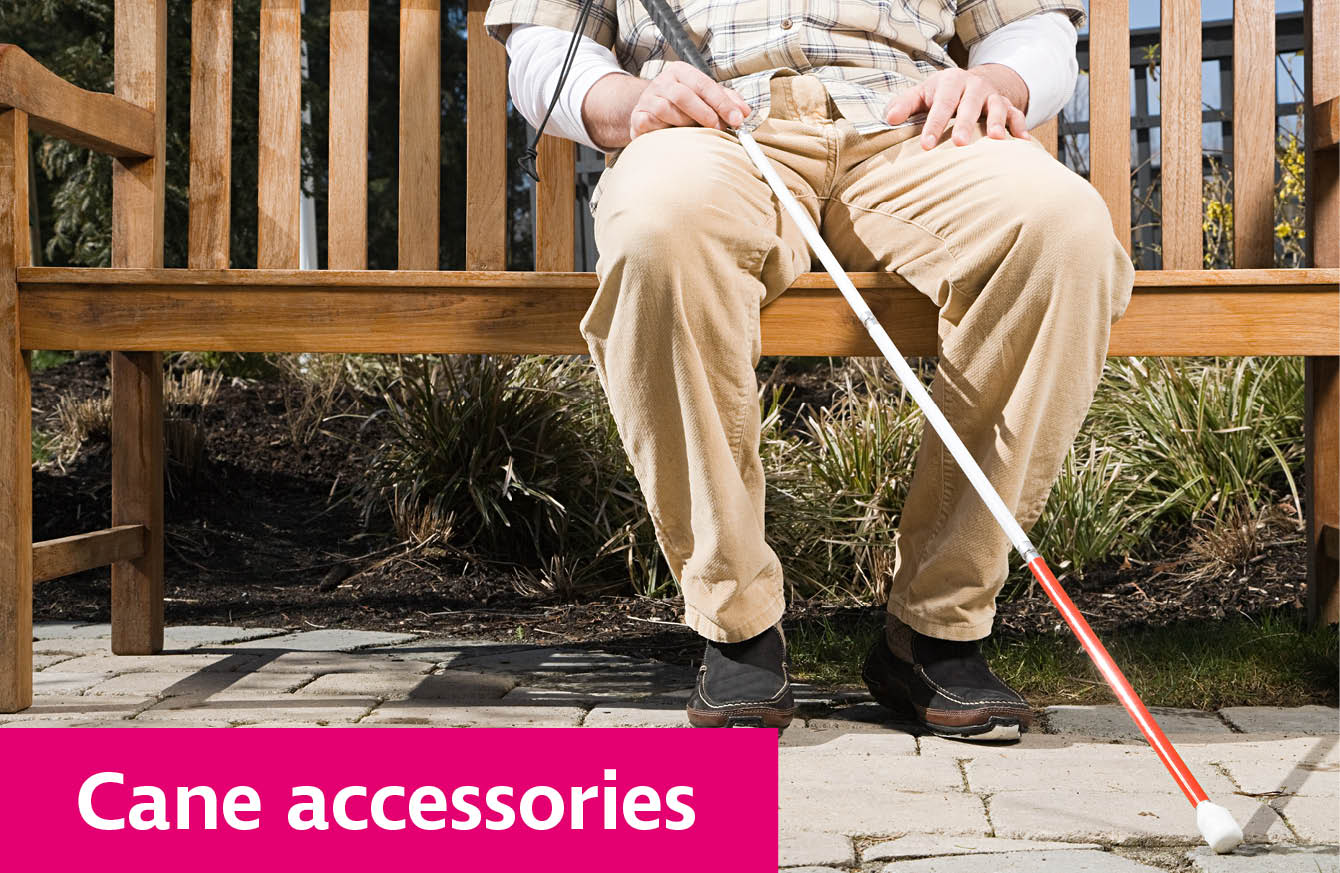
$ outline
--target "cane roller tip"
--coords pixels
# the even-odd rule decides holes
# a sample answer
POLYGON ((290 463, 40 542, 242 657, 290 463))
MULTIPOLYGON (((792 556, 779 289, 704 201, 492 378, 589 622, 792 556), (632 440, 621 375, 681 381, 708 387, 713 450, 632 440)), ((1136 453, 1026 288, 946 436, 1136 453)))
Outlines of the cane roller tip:
POLYGON ((1243 832, 1229 811, 1223 807, 1207 800, 1200 803, 1196 806, 1197 828, 1205 841, 1213 851, 1219 854, 1225 854, 1234 850, 1243 841, 1243 832))

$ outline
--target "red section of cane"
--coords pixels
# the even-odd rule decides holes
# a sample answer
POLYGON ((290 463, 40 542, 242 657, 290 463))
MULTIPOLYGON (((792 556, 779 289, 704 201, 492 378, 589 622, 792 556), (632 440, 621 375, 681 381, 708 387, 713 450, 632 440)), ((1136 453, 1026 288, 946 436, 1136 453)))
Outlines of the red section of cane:
POLYGON ((1094 632, 1056 579, 1041 556, 1029 560, 1028 566, 1131 717, 1135 722, 1193 807, 1208 799, 1206 794, 1094 632))

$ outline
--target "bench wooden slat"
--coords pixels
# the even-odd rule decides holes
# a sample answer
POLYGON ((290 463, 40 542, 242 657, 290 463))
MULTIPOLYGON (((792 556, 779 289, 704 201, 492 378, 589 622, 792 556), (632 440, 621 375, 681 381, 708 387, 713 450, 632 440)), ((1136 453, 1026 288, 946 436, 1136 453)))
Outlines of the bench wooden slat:
POLYGON ((1166 269, 1195 269, 1203 265, 1202 215, 1202 82, 1201 13, 1199 0, 1162 0, 1159 97, 1161 105, 1161 200, 1162 266, 1166 269))
POLYGON ((292 268, 298 266, 300 257, 301 139, 301 45, 299 0, 262 0, 260 19, 260 62, 257 263, 260 268, 292 268))
POLYGON ((1275 158, 1275 5, 1273 0, 1235 0, 1233 36, 1233 203, 1234 265, 1241 268, 1270 266, 1274 261, 1274 180, 1275 158))
POLYGON ((466 268, 472 270, 500 270, 506 268, 506 189, 507 185, 506 148, 506 56, 504 48, 487 34, 483 22, 490 0, 468 0, 467 19, 467 165, 470 169, 467 180, 466 201, 466 268))
MULTIPOLYGON (((596 278, 588 273, 345 271, 136 271, 30 267, 19 270, 24 348, 98 349, 132 342, 142 348, 253 351, 520 353, 586 353, 577 326, 594 293, 596 278)), ((1336 293, 1340 270, 1138 271, 1137 291, 1125 317, 1114 328, 1110 353, 1171 355, 1322 354, 1340 347, 1340 314, 1336 293)), ((870 355, 878 353, 824 274, 807 274, 763 312, 763 345, 765 354, 870 355)), ((853 280, 868 293, 871 306, 907 355, 935 353, 937 313, 930 302, 895 275, 854 273, 853 280)))
POLYGON ((154 119, 151 112, 116 95, 82 90, 52 73, 16 45, 0 44, 0 108, 13 107, 28 113, 30 131, 55 136, 108 155, 120 157, 145 157, 153 154, 156 140, 154 119))
POLYGON ((1314 148, 1319 151, 1328 150, 1335 150, 1340 142, 1340 97, 1334 97, 1320 103, 1315 107, 1316 121, 1316 137, 1314 148))
POLYGON ((1131 249, 1131 185, 1130 114, 1128 4, 1122 0, 1095 0, 1090 7, 1090 74, 1088 78, 1090 103, 1090 179, 1104 200, 1111 216, 1115 234, 1129 253, 1131 249))
POLYGON ((431 270, 437 268, 439 239, 441 77, 440 72, 440 0, 401 0, 400 13, 399 214, 398 230, 399 248, 398 266, 403 269, 431 270))
POLYGON ((193 0, 192 11, 190 123, 189 220, 188 265, 193 268, 224 269, 230 266, 230 190, 231 176, 232 0, 193 0))
POLYGON ((575 150, 573 141, 544 135, 538 149, 537 169, 540 180, 537 186, 535 228, 535 269, 543 271, 569 271, 574 269, 575 244, 575 150))
POLYGON ((143 525, 134 524, 115 527, 32 544, 33 583, 39 583, 74 573, 140 557, 144 553, 146 530, 143 525))
POLYGON ((330 26, 330 71, 328 219, 327 262, 331 269, 364 269, 367 261, 367 229, 369 0, 332 0, 330 26))

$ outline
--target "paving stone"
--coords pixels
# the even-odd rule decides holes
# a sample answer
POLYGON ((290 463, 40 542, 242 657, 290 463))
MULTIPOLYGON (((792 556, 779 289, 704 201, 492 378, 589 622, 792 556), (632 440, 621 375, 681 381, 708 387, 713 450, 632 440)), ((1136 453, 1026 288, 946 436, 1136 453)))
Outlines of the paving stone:
MULTIPOLYGON (((1047 734, 1034 730, 1021 734, 1019 741, 1003 743, 974 742, 944 738, 926 734, 919 737, 919 753, 924 757, 947 757, 957 759, 968 759, 1007 758, 1017 755, 1020 751, 1037 749, 1056 750, 1068 749, 1081 744, 1091 748, 1095 743, 1121 748, 1128 745, 1112 740, 1107 741, 1047 734)), ((1144 747, 1144 753, 1149 754, 1148 748, 1144 747)))
POLYGON ((229 646, 230 649, 273 649, 289 651, 324 652, 347 652, 377 646, 387 646, 416 640, 418 635, 372 631, 332 629, 322 629, 288 634, 276 637, 246 641, 229 646))
POLYGON ((182 650, 233 643, 281 635, 286 632, 281 628, 250 628, 219 626, 195 626, 183 625, 164 628, 164 648, 175 650, 182 650))
POLYGON ((779 850, 778 861, 779 867, 790 867, 806 865, 819 865, 850 866, 856 861, 851 838, 840 834, 806 831, 792 831, 779 834, 779 850))
POLYGON ((913 834, 868 847, 861 852, 861 861, 890 860, 963 855, 1033 852, 1045 851, 1050 852, 1078 850, 1100 850, 1102 846, 1091 843, 1063 843, 1054 841, 1012 840, 988 837, 959 836, 955 837, 937 837, 920 834, 913 834))
POLYGON ((57 664, 61 663, 70 659, 73 655, 64 653, 60 654, 37 654, 35 653, 33 657, 33 667, 35 672, 39 672, 57 664))
POLYGON ((650 728, 690 728, 683 706, 673 708, 661 707, 641 707, 633 705, 623 707, 597 706, 588 713, 582 723, 584 727, 600 728, 625 727, 650 728))
POLYGON ((788 728, 779 735, 779 747, 809 747, 818 746, 835 741, 839 737, 854 731, 851 730, 838 730, 821 727, 810 727, 814 720, 807 722, 796 718, 788 728))
POLYGON ((1271 801, 1272 808, 1282 815, 1301 839, 1313 843, 1335 844, 1340 843, 1340 820, 1337 816, 1337 799, 1335 795, 1327 797, 1306 796, 1279 798, 1271 801))
MULTIPOLYGON (((649 696, 677 690, 693 683, 693 672, 687 668, 658 663, 616 664, 587 673, 533 674, 528 678, 535 685, 576 692, 593 699, 607 698, 630 699, 649 696)), ((475 665, 463 665, 467 668, 480 669, 475 665)))
POLYGON ((444 703, 436 705, 426 701, 390 701, 379 706, 359 723, 368 725, 400 723, 449 727, 485 727, 576 726, 583 714, 583 710, 577 707, 504 705, 468 706, 444 703))
POLYGON ((499 654, 536 648, 530 645, 483 640, 443 638, 421 638, 408 643, 391 646, 378 646, 360 651, 372 654, 391 655, 408 660, 427 661, 435 664, 444 665, 465 658, 499 654))
POLYGON ((785 867, 786 873, 843 873, 841 869, 825 866, 805 866, 801 867, 785 867))
MULTIPOLYGON (((1052 706, 1043 710, 1048 732, 1092 737, 1142 740, 1142 734, 1121 705, 1103 705, 1099 706, 1052 706)), ((1231 733, 1230 729, 1213 714, 1197 710, 1162 707, 1150 707, 1150 712, 1168 737, 1187 735, 1231 733)))
MULTIPOLYGON (((1121 791, 1073 790, 1059 786, 1045 790, 999 792, 989 798, 991 820, 998 837, 1014 839, 1040 839, 1072 842, 1089 841, 1113 845, 1196 844, 1202 840, 1196 828, 1194 812, 1181 794, 1121 791)), ((1226 794, 1214 798, 1235 816, 1248 841, 1276 841, 1289 839, 1289 833, 1282 820, 1268 807, 1248 797, 1226 794)))
POLYGON ((1152 873, 1159 869, 1110 853, 1092 850, 1068 851, 1017 852, 956 857, 947 857, 893 862, 882 869, 888 873, 1152 873))
POLYGON ((86 696, 121 695, 125 694, 177 698, 168 708, 180 708, 192 706, 201 700, 240 700, 263 699, 286 694, 313 680, 313 674, 271 674, 207 671, 194 673, 130 673, 108 679, 86 691, 86 696))
POLYGON ((203 653, 146 655, 142 656, 120 656, 108 654, 84 655, 67 661, 62 665, 63 671, 114 674, 119 674, 131 672, 228 672, 240 670, 255 663, 256 659, 251 656, 203 653))
POLYGON ((136 719, 145 721, 184 722, 205 720, 231 723, 294 722, 309 725, 317 723, 353 722, 371 710, 377 701, 371 698, 323 698, 302 699, 291 696, 264 702, 221 700, 206 700, 188 708, 173 707, 180 698, 170 698, 157 706, 140 713, 136 719))
POLYGON ((29 721, 20 721, 0 725, 0 728, 118 728, 226 728, 231 726, 226 722, 222 721, 145 722, 129 719, 60 720, 56 719, 40 719, 29 721))
POLYGON ((1186 854, 1196 870, 1206 873, 1260 873, 1265 870, 1271 873, 1340 873, 1340 850, 1333 846, 1259 845, 1246 845, 1239 848, 1229 855, 1218 855, 1207 847, 1200 847, 1186 854))
POLYGON ((0 714, 0 723, 53 720, 71 720, 115 719, 130 716, 154 702, 152 698, 99 699, 82 696, 52 696, 36 699, 31 707, 19 713, 0 714))
POLYGON ((1333 707, 1311 705, 1299 707, 1236 707, 1221 709, 1220 713, 1236 727, 1246 733, 1264 732, 1311 735, 1334 734, 1340 731, 1340 711, 1333 707))
POLYGON ((451 667, 466 666, 478 670, 493 670, 517 673, 545 673, 562 674, 589 673, 617 667, 639 667, 653 663, 611 653, 585 651, 554 647, 532 647, 510 651, 463 655, 450 661, 451 667))
MULTIPOLYGON (((1143 744, 1075 744, 1057 749, 1001 749, 1002 754, 969 759, 965 764, 970 790, 983 793, 1024 790, 1048 790, 1057 786, 1081 786, 1087 790, 1125 792, 1181 794, 1180 790, 1151 749, 1143 744)), ((1237 788, 1214 767, 1197 769, 1197 777, 1210 796, 1231 793, 1237 788)))
POLYGON ((59 655, 76 656, 92 654, 111 654, 110 639, 79 639, 53 638, 36 640, 33 644, 34 655, 59 655))
POLYGON ((1329 736, 1280 738, 1267 741, 1247 741, 1209 745, 1179 746, 1179 751, 1195 772, 1199 773, 1207 769, 1225 768, 1242 791, 1251 794, 1279 792, 1302 795, 1340 797, 1340 737, 1329 736))
POLYGON ((395 669, 326 674, 298 690, 298 695, 351 695, 376 697, 463 701, 497 700, 515 686, 516 678, 506 675, 478 673, 457 670, 435 675, 423 675, 416 672, 395 669))
MULTIPOLYGON (((917 752, 917 739, 911 735, 894 731, 886 731, 877 733, 855 732, 840 733, 818 748, 808 748, 805 753, 821 756, 844 755, 864 760, 869 764, 873 759, 876 769, 888 772, 878 761, 890 757, 915 756, 917 752)), ((945 761, 938 761, 933 764, 928 764, 926 769, 938 771, 945 761)), ((955 779, 956 790, 961 790, 961 779, 955 779)), ((798 749, 788 753, 799 757, 802 751, 798 749)), ((956 771, 957 764, 950 761, 956 771)), ((905 761, 899 766, 906 766, 905 761)))
MULTIPOLYGON (((610 701, 597 695, 584 694, 579 690, 571 690, 534 686, 522 685, 509 690, 501 699, 502 703, 521 705, 554 705, 588 707, 600 703, 610 705, 610 701)), ((678 708, 683 709, 682 701, 678 708)))
POLYGON ((109 639, 111 631, 109 623, 66 622, 65 621, 33 623, 33 640, 76 639, 109 639))
POLYGON ((384 669, 397 669, 424 674, 431 672, 435 668, 432 662, 405 659, 383 654, 301 651, 291 651, 279 653, 268 652, 257 654, 253 669, 262 672, 289 672, 325 674, 334 673, 365 672, 384 669))
POLYGON ((814 729, 826 729, 851 731, 862 730, 878 731, 895 729, 903 724, 886 708, 878 704, 867 702, 838 706, 807 721, 814 729))
POLYGON ((77 695, 102 681, 112 674, 104 672, 98 673, 47 670, 33 674, 33 693, 35 697, 44 696, 77 695))

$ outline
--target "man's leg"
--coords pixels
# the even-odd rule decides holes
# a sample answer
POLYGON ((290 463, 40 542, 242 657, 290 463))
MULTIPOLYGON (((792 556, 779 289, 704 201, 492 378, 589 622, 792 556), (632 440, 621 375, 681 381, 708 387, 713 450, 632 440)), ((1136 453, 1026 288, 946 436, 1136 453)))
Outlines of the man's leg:
MULTIPOLYGON (((759 312, 764 296, 784 289, 808 263, 808 252, 796 227, 781 216, 765 183, 754 173, 738 144, 725 134, 699 127, 657 131, 635 139, 602 180, 596 216, 600 287, 581 327, 669 564, 684 593, 687 624, 710 641, 706 666, 731 670, 731 662, 781 665, 783 646, 777 626, 783 611, 782 567, 764 538, 764 480, 759 452, 760 414, 755 366, 760 355, 759 312)), ((784 672, 736 676, 699 708, 707 712, 713 704, 768 701, 786 687, 784 672)))
MULTIPOLYGON (((1090 404, 1105 360, 1110 327, 1129 301, 1133 276, 1130 260, 1113 235, 1105 206, 1091 187, 1031 142, 982 139, 961 148, 946 142, 926 153, 914 139, 882 152, 854 168, 825 212, 825 223, 851 260, 899 272, 941 307, 941 350, 932 396, 1024 528, 1035 522, 1090 404)), ((995 722, 1027 727, 1028 707, 985 669, 973 643, 990 634, 997 594, 1008 573, 1009 542, 934 433, 926 430, 900 524, 897 566, 888 604, 892 655, 917 668, 944 661, 943 686, 910 690, 922 719, 950 733, 985 732, 995 722)))

